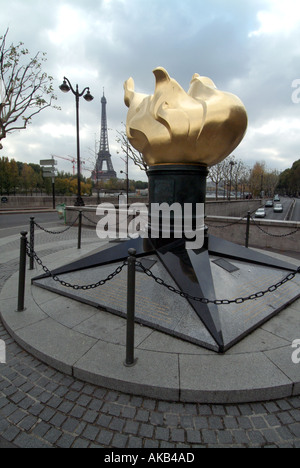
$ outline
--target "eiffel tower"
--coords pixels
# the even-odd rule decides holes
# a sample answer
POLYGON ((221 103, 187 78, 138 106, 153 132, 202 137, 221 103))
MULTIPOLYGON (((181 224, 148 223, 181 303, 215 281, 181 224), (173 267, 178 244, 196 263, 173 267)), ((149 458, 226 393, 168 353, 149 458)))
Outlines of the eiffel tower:
POLYGON ((102 180, 108 180, 112 178, 116 178, 117 176, 112 164, 111 157, 109 149, 108 135, 107 126, 107 122, 106 107, 107 101, 103 92, 103 96, 101 100, 102 111, 101 114, 101 125, 100 144, 100 148, 97 156, 97 160, 95 169, 93 172, 93 178, 95 182, 102 180))

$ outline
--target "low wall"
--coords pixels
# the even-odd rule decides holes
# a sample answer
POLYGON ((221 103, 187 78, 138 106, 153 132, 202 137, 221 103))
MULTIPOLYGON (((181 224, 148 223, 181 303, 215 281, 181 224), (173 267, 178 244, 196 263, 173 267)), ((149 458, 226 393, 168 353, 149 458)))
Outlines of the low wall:
MULTIPOLYGON (((221 201, 207 201, 206 206, 207 215, 241 216, 245 215, 249 211, 253 212, 260 206, 261 202, 260 200, 243 200, 221 201)), ((53 204, 52 196, 37 196, 3 196, 7 199, 7 203, 0 203, 0 210, 18 209, 48 208, 52 208, 53 204)), ((56 205, 64 203, 67 206, 74 206, 76 195, 67 197, 61 196, 56 196, 55 201, 56 205)), ((117 205, 118 203, 118 197, 106 197, 101 194, 100 203, 111 203, 117 205)), ((90 206, 94 206, 94 211, 97 205, 97 196, 83 198, 85 205, 90 206)), ((130 203, 143 203, 147 204, 149 198, 138 196, 139 197, 130 196, 130 203)))
MULTIPOLYGON (((235 216, 239 217, 246 216, 249 210, 252 213, 258 209, 261 205, 261 199, 251 200, 225 201, 206 201, 206 215, 209 216, 235 216)), ((100 219, 96 217, 96 205, 93 203, 89 203, 88 199, 85 199, 86 206, 83 208, 89 213, 89 217, 95 222, 96 222, 100 219)), ((78 207, 71 206, 67 206, 67 223, 71 222, 75 219, 73 215, 68 213, 78 209, 78 207)), ((134 197, 130 199, 130 203, 140 203, 147 204, 147 199, 144 197, 134 197)), ((115 198, 105 198, 101 200, 101 203, 110 203, 118 207, 118 200, 115 198)))
MULTIPOLYGON (((0 198, 0 199, 4 197, 8 201, 5 203, 0 202, 0 210, 19 209, 23 209, 46 208, 52 208, 53 204, 53 200, 52 196, 4 196, 0 198)), ((76 197, 68 197, 57 196, 55 199, 55 204, 57 205, 63 203, 70 205, 74 204, 76 197)), ((88 203, 94 202, 94 198, 90 197, 84 197, 84 200, 88 203)))
MULTIPOLYGON (((249 233, 249 247, 278 250, 283 251, 291 251, 300 252, 300 222, 255 219, 251 219, 249 233)), ((241 220, 238 218, 216 216, 216 217, 209 216, 205 219, 210 233, 223 239, 234 242, 241 245, 245 245, 246 240, 247 220, 245 219, 241 220)))
MULTIPOLYGON (((249 233, 249 247, 261 248, 265 250, 270 249, 282 251, 289 251, 300 252, 300 222, 285 221, 258 219, 251 219, 249 233)), ((209 229, 209 233, 224 239, 241 245, 245 245, 246 241, 247 219, 239 217, 219 216, 208 216, 206 218, 206 223, 209 229)), ((96 213, 95 207, 83 207, 82 225, 95 229, 96 225, 100 218, 96 213)), ((74 222, 78 215, 78 207, 67 207, 66 212, 66 223, 70 224, 74 222)), ((128 224, 133 217, 132 216, 128 218, 128 224)), ((248 212, 251 208, 248 204, 248 212)))
POLYGON ((261 199, 257 199, 253 200, 245 200, 217 201, 206 201, 206 216, 220 216, 239 217, 246 216, 248 211, 252 213, 258 209, 261 205, 261 199))

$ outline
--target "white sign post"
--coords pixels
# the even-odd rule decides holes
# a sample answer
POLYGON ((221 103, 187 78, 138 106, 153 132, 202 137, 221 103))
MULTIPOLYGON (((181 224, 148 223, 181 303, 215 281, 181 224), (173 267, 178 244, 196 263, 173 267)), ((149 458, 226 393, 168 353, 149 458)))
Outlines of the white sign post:
POLYGON ((55 209, 55 182, 56 170, 54 166, 57 165, 57 161, 52 158, 53 159, 41 160, 40 163, 41 167, 42 165, 43 173, 43 177, 48 178, 48 177, 52 178, 52 191, 53 205, 53 209, 55 209))

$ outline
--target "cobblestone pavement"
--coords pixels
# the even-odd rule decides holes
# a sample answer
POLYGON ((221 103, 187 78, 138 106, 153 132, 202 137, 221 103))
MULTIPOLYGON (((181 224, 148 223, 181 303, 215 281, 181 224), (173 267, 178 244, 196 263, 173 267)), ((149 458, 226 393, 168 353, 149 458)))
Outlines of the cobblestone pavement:
MULTIPOLYGON (((249 404, 219 405, 176 403, 126 394, 91 385, 66 375, 44 364, 23 350, 14 341, 0 322, 0 339, 5 341, 7 349, 7 363, 0 366, 0 447, 35 448, 91 448, 95 447, 116 448, 178 448, 249 447, 300 448, 300 396, 274 401, 249 404)), ((0 289, 5 282, 18 268, 17 249, 15 258, 0 266, 0 289)), ((39 237, 39 249, 46 248, 50 235, 44 234, 39 237)), ((75 239, 76 229, 68 233, 70 241, 75 239)), ((10 248, 17 247, 18 241, 9 244, 10 248)))

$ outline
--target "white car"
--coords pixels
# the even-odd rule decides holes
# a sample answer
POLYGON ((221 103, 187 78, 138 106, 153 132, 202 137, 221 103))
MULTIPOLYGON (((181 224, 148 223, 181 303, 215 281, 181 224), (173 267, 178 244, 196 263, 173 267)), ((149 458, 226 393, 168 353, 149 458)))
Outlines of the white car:
POLYGON ((274 209, 273 207, 273 212, 276 213, 283 212, 283 208, 282 204, 275 204, 274 209))
POLYGON ((255 213, 255 217, 258 218, 264 218, 266 216, 266 212, 264 208, 259 208, 255 213))

